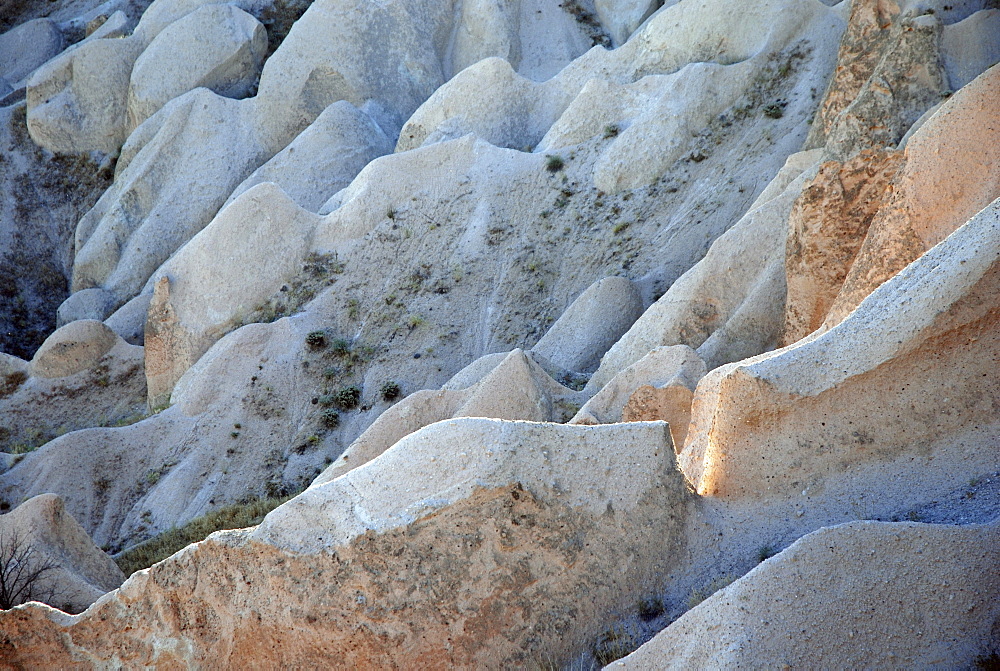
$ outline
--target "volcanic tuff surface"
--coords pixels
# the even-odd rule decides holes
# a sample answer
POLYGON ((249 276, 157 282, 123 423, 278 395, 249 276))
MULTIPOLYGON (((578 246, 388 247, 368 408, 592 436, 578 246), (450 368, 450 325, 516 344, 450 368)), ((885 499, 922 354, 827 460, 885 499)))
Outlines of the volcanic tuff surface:
POLYGON ((50 570, 39 602, 0 612, 0 663, 11 668, 277 665, 393 668, 627 666, 958 667, 996 663, 1000 650, 1000 170, 1000 6, 992 0, 747 0, 524 0, 508 3, 432 0, 57 1, 44 6, 0 0, 0 247, 0 542, 15 535, 50 570))

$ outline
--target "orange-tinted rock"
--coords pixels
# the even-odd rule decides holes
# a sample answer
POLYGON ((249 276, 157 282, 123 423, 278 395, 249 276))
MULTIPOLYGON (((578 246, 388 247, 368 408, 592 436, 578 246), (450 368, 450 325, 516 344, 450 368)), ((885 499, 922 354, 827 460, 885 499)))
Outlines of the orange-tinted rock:
POLYGON ((186 355, 190 353, 190 338, 179 322, 170 300, 170 289, 168 277, 163 277, 155 285, 154 292, 147 315, 144 334, 145 362, 148 402, 150 409, 168 405, 174 385, 189 365, 186 355))
POLYGON ((902 164, 902 153, 877 150, 866 150, 844 163, 830 161, 823 164, 819 172, 797 200, 790 216, 785 263, 788 293, 785 308, 785 322, 782 345, 790 344, 816 330, 823 322, 847 275, 864 240, 872 220, 884 200, 888 185, 902 164))
POLYGON ((530 666, 537 659, 567 660, 606 629, 606 613, 632 608, 640 597, 657 589, 687 555, 685 530, 690 497, 660 423, 582 427, 465 418, 428 427, 378 459, 275 510, 256 531, 223 532, 131 577, 117 592, 73 620, 37 606, 0 613, 0 658, 14 667, 69 668, 81 658, 94 665, 236 668, 314 667, 359 668, 506 668, 530 666), (604 448, 610 442, 630 455, 625 461, 604 448), (469 485, 470 472, 493 484, 469 485), (341 538, 327 547, 316 536, 341 538), (361 491, 370 480, 378 482, 369 493, 361 491), (378 490, 395 486, 391 498, 378 490), (335 513, 349 499, 344 516, 335 513))
POLYGON ((622 411, 622 422, 666 420, 669 424, 675 452, 679 452, 684 444, 691 415, 692 390, 680 383, 659 388, 648 385, 641 386, 632 394, 622 411))
POLYGON ((900 13, 900 6, 892 0, 860 0, 852 3, 848 26, 842 38, 835 72, 822 103, 817 113, 807 142, 807 146, 821 146, 839 116, 857 97, 877 66, 885 42, 893 21, 900 13))
POLYGON ((948 89, 946 73, 940 63, 940 24, 932 14, 912 18, 901 12, 894 2, 883 0, 866 0, 853 3, 847 31, 842 39, 837 71, 827 91, 807 143, 809 147, 823 145, 834 158, 844 160, 867 148, 895 145, 928 108, 940 100, 942 93, 948 89))
POLYGON ((995 66, 964 88, 943 106, 910 140, 905 150, 906 164, 892 186, 892 193, 871 224, 868 235, 826 320, 827 325, 837 324, 877 287, 942 240, 1000 195, 1000 119, 995 111, 1000 107, 1000 67, 995 66))
POLYGON ((825 489, 827 498, 833 486, 878 489, 881 496, 913 497, 910 491, 949 491, 955 484, 1000 468, 1000 454, 996 447, 1000 431, 996 412, 1000 391, 995 372, 1000 349, 1000 199, 877 290, 838 326, 785 348, 715 369, 698 386, 688 441, 678 461, 702 494, 734 498, 802 495, 803 504, 825 489))

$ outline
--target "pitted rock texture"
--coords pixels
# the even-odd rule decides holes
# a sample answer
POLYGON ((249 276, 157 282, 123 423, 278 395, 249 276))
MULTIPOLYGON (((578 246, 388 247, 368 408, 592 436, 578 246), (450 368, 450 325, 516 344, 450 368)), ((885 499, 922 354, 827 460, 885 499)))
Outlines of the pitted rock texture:
POLYGON ((785 306, 785 321, 781 344, 790 344, 811 333, 822 325, 847 276, 864 241, 872 220, 887 198, 889 186, 903 164, 902 153, 866 149, 845 163, 831 161, 822 164, 816 177, 804 188, 789 217, 785 259, 785 268, 788 291, 785 306))
MULTIPOLYGON (((128 665, 209 664, 232 668, 250 664, 315 663, 320 661, 347 666, 405 667, 417 659, 429 666, 503 666, 529 663, 539 654, 565 660, 603 628, 601 613, 626 607, 657 586, 682 554, 689 493, 676 469, 662 423, 602 429, 631 448, 635 462, 654 467, 631 484, 624 484, 628 469, 583 434, 589 429, 467 420, 443 431, 500 430, 508 439, 525 438, 528 442, 501 440, 494 447, 506 453, 493 477, 514 479, 504 485, 467 486, 449 505, 432 509, 401 525, 382 514, 400 515, 405 501, 369 512, 384 529, 340 528, 349 540, 317 545, 311 525, 300 523, 311 515, 324 517, 344 479, 329 483, 282 516, 268 520, 254 534, 223 532, 132 578, 118 592, 73 621, 36 606, 0 614, 8 661, 24 664, 33 653, 35 663, 63 666, 84 655, 92 662, 116 659, 128 665), (607 491, 565 481, 572 459, 554 454, 549 476, 530 466, 563 435, 579 459, 607 462, 607 471, 594 464, 594 483, 606 478, 607 491), (30 644, 42 630, 57 635, 48 651, 30 644), (299 552, 277 549, 292 542, 313 547, 299 552), (172 616, 151 619, 145 614, 165 608, 172 616), (557 476, 547 487, 538 478, 557 476), (322 576, 324 586, 317 590, 315 577, 322 576), (117 633, 109 636, 108 622, 117 633)), ((392 469, 405 443, 355 473, 357 482, 383 473, 396 483, 410 482, 432 488, 446 486, 392 469)), ((476 459, 492 460, 489 445, 470 449, 476 459)), ((463 460, 455 454, 446 460, 456 464, 463 460)))
POLYGON ((1000 530, 997 525, 961 527, 900 523, 857 522, 818 531, 809 535, 689 612, 641 649, 612 666, 627 669, 755 666, 763 662, 783 663, 795 668, 823 666, 833 659, 848 667, 926 667, 940 664, 977 667, 992 654, 984 641, 995 640, 1000 620, 1000 577, 995 569, 1000 530))

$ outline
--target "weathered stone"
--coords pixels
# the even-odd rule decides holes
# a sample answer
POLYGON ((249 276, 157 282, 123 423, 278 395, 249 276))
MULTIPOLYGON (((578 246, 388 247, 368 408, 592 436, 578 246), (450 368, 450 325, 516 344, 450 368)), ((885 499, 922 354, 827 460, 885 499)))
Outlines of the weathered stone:
POLYGON ((27 500, 8 514, 0 516, 0 555, 5 563, 3 577, 8 594, 24 585, 18 582, 18 576, 45 565, 51 565, 52 569, 41 574, 34 586, 33 597, 44 598, 50 605, 71 613, 81 612, 105 593, 117 588, 126 578, 110 557, 99 549, 65 508, 62 498, 51 494, 43 494, 27 500), (9 563, 18 550, 28 553, 29 567, 19 567, 9 563))
POLYGON ((391 142, 369 116, 345 101, 339 101, 329 107, 284 149, 255 171, 234 190, 223 207, 227 206, 243 193, 259 183, 272 182, 301 207, 314 212, 334 194, 348 185, 364 166, 377 157, 392 152, 391 142))
POLYGON ((693 391, 684 385, 676 384, 663 387, 655 387, 648 385, 642 385, 632 394, 622 410, 622 422, 651 421, 666 421, 670 424, 671 435, 675 448, 675 452, 680 452, 686 438, 690 419, 693 391))
POLYGON ((902 165, 902 153, 877 150, 865 150, 845 163, 832 161, 822 164, 818 174, 805 188, 793 207, 789 220, 785 259, 787 293, 782 345, 789 344, 809 334, 821 326, 850 269, 867 233, 872 220, 886 199, 889 185, 902 165))
POLYGON ((57 325, 61 326, 80 319, 105 320, 114 309, 114 297, 104 290, 97 287, 93 287, 72 293, 57 309, 57 325))
POLYGON ((78 224, 76 234, 76 258, 73 270, 72 290, 100 287, 114 295, 116 309, 142 291, 152 273, 186 242, 211 221, 232 190, 267 156, 267 149, 253 141, 248 115, 252 112, 244 102, 221 97, 205 89, 197 89, 175 99, 135 131, 121 150, 115 182, 78 224))
POLYGON ((828 154, 841 162, 867 148, 894 146, 925 110, 937 103, 948 89, 947 76, 941 64, 939 44, 941 29, 940 21, 931 13, 913 18, 908 12, 897 16, 891 0, 868 0, 853 4, 850 26, 842 44, 840 63, 849 62, 842 77, 832 82, 820 114, 820 122, 812 136, 814 142, 825 140, 828 154), (879 22, 890 19, 889 25, 879 22), (860 82, 860 89, 851 95, 860 82))
MULTIPOLYGON (((335 479, 377 457, 406 436, 433 423, 457 417, 486 417, 499 419, 547 422, 563 420, 558 403, 577 396, 570 389, 563 387, 547 375, 532 358, 519 348, 509 353, 484 357, 491 369, 464 387, 457 388, 454 378, 439 391, 423 390, 409 396, 387 410, 332 464, 314 480, 311 486, 316 486, 335 479)), ((457 378, 465 377, 460 373, 457 378)))
POLYGON ((706 365, 690 347, 683 345, 656 347, 642 358, 619 373, 588 400, 569 423, 576 424, 596 424, 626 421, 641 421, 664 420, 669 422, 675 448, 679 451, 684 444, 690 412, 691 398, 698 382, 706 373, 706 365))
POLYGON ((206 87, 223 96, 240 98, 247 95, 258 78, 267 48, 267 36, 263 25, 253 17, 236 7, 228 4, 210 4, 201 7, 172 23, 156 36, 135 62, 128 87, 128 129, 135 128, 173 98, 197 87, 206 87))
POLYGON ((64 377, 88 369, 94 365, 119 342, 118 336, 100 321, 84 319, 71 322, 56 331, 48 337, 36 353, 31 363, 32 374, 39 377, 52 378, 64 377))
POLYGON ((265 183, 248 190, 157 271, 152 280, 155 286, 145 328, 146 366, 151 408, 165 404, 176 381, 225 333, 241 325, 241 320, 274 294, 300 269, 318 218, 298 207, 272 183, 265 183))
MULTIPOLYGON (((658 0, 595 0, 594 6, 601 23, 609 33, 613 44, 617 46, 623 44, 645 19, 649 17, 662 3, 658 0)), ((675 4, 675 1, 667 4, 675 4)))
POLYGON ((59 53, 64 48, 64 38, 57 25, 51 20, 42 18, 26 22, 0 35, 0 76, 15 85, 29 76, 32 72, 59 53))
POLYGON ((59 55, 34 72, 27 84, 28 129, 32 139, 39 145, 57 153, 76 153, 99 151, 111 154, 116 153, 127 136, 125 121, 128 81, 134 61, 142 51, 142 44, 132 39, 97 39, 82 44, 59 55))
POLYGON ((843 35, 837 58, 837 65, 816 115, 805 148, 815 148, 823 146, 841 114, 857 99, 875 71, 881 59, 892 24, 898 19, 900 12, 899 4, 894 0, 863 0, 851 3, 847 27, 843 35))
POLYGON ((637 289, 631 281, 623 277, 607 277, 593 284, 573 302, 531 350, 544 357, 556 365, 571 371, 589 372, 596 368, 602 356, 629 328, 642 313, 643 305, 637 289))
POLYGON ((883 493, 903 496, 919 482, 925 493, 950 486, 953 480, 936 474, 953 471, 956 478, 969 478, 998 468, 997 452, 987 447, 1000 431, 993 408, 1000 395, 992 370, 1000 345, 995 298, 1000 285, 1000 199, 872 293, 839 325, 784 349, 717 368, 700 383, 693 407, 691 430, 679 462, 702 494, 731 498, 764 498, 830 488, 853 477, 853 488, 877 474, 883 493))
POLYGON ((608 351, 587 387, 594 394, 615 376, 658 346, 683 344, 696 349, 709 368, 758 353, 776 343, 783 319, 784 293, 784 242, 788 215, 821 152, 815 151, 791 156, 782 170, 737 224, 714 243, 705 258, 675 282, 665 294, 639 318, 628 332, 608 351))
POLYGON ((944 27, 941 37, 941 55, 951 89, 957 91, 972 81, 980 74, 1000 61, 1000 9, 987 9, 975 13, 961 21, 944 27))
POLYGON ((947 658, 949 665, 969 666, 988 655, 987 647, 1000 621, 1000 574, 995 569, 1000 532, 998 525, 953 526, 900 523, 854 522, 813 532, 692 610, 634 653, 616 663, 615 668, 635 669, 708 667, 729 668, 789 665, 793 668, 927 667, 947 658))
POLYGON ((127 342, 133 345, 143 345, 146 318, 152 297, 152 292, 140 294, 128 302, 107 318, 104 323, 127 342))
POLYGON ((89 660, 115 660, 136 665, 159 663, 242 665, 332 659, 349 666, 422 664, 456 666, 528 665, 536 654, 566 658, 605 629, 604 612, 631 606, 666 576, 684 552, 683 526, 690 494, 675 467, 665 425, 657 423, 578 427, 465 418, 438 424, 414 434, 371 463, 321 487, 313 488, 269 517, 254 533, 225 532, 131 578, 118 593, 73 622, 49 616, 38 607, 0 614, 8 645, 7 658, 19 663, 30 639, 33 663, 63 665, 84 649, 89 660), (154 619, 149 613, 168 605, 178 617, 154 619), (614 458, 602 445, 617 443, 629 459, 614 458), (316 589, 314 577, 320 573, 329 589, 316 589), (545 613, 545 627, 535 626, 538 611, 545 613), (250 608, 255 617, 229 617, 250 608))
POLYGON ((870 225, 869 232, 826 319, 827 326, 838 323, 873 290, 943 239, 1000 195, 1000 127, 990 122, 1000 101, 1000 67, 994 66, 951 99, 912 136, 905 149, 905 166, 893 182, 891 194, 870 225))

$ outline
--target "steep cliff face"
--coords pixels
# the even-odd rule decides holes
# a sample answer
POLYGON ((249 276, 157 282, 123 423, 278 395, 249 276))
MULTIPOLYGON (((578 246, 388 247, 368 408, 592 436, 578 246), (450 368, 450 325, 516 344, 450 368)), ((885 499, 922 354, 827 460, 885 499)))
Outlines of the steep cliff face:
MULTIPOLYGON (((39 500, 60 509, 45 555, 69 576, 58 589, 83 595, 49 604, 80 609, 122 579, 73 568, 100 564, 86 534, 129 566, 146 549, 205 535, 236 509, 273 510, 249 528, 217 533, 134 575, 78 616, 35 603, 0 612, 0 655, 10 668, 111 666, 548 667, 621 661, 625 666, 967 666, 1000 650, 1000 586, 994 581, 1000 514, 1000 391, 996 384, 1000 202, 1000 9, 991 2, 792 1, 568 2, 316 2, 154 3, 62 4, 47 26, 61 42, 37 46, 34 60, 0 61, 0 105, 18 139, 2 157, 0 179, 28 182, 42 170, 71 169, 89 176, 60 194, 37 190, 0 201, 0 227, 25 232, 30 208, 51 202, 39 242, 8 239, 0 294, 31 295, 40 326, 9 332, 0 363, 3 463, 0 520, 45 520, 39 500), (54 262, 69 280, 48 293, 23 289, 54 262)), ((0 49, 27 34, 22 22, 0 38, 0 49)))

